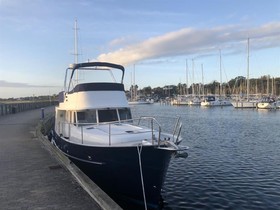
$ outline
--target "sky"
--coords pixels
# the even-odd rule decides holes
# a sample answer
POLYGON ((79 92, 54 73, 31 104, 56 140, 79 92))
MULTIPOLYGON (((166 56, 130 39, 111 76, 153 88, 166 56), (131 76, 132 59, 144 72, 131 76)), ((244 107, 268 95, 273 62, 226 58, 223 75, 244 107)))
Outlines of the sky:
POLYGON ((249 38, 249 64, 250 78, 257 78, 264 75, 269 75, 273 77, 280 77, 280 0, 152 0, 47 0, 0 0, 0 98, 15 98, 29 96, 52 95, 63 90, 63 86, 65 70, 70 63, 74 63, 74 24, 76 19, 78 26, 78 44, 79 62, 95 61, 103 61, 117 63, 125 66, 126 72, 124 83, 127 90, 135 82, 140 88, 151 86, 152 88, 181 83, 187 83, 189 87, 192 82, 210 83, 214 81, 226 82, 238 76, 247 76, 248 40, 249 38))

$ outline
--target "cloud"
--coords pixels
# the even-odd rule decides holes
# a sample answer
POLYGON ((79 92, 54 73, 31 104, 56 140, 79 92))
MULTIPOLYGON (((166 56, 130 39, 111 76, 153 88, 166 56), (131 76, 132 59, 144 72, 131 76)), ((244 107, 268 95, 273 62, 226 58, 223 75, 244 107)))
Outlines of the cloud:
POLYGON ((250 48, 261 49, 280 46, 280 22, 274 22, 255 27, 244 27, 240 25, 233 25, 202 29, 190 28, 184 28, 178 31, 170 32, 160 36, 150 38, 140 43, 132 44, 123 48, 107 53, 102 54, 98 56, 97 60, 118 63, 124 65, 130 65, 144 60, 151 59, 184 55, 200 56, 204 54, 210 54, 220 49, 229 53, 239 52, 244 47, 248 37, 250 38, 251 42, 250 48))
POLYGON ((131 37, 127 36, 128 37, 123 37, 112 40, 109 44, 109 46, 115 47, 116 46, 127 45, 133 41, 133 39, 131 37))
POLYGON ((13 82, 9 82, 4 80, 0 80, 0 87, 17 88, 54 88, 59 86, 41 85, 32 85, 25 83, 13 82))

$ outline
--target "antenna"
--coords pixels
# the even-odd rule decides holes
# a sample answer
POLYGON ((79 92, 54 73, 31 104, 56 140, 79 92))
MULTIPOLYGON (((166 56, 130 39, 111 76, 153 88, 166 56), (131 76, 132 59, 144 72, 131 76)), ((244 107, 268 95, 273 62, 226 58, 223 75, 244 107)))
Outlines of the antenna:
MULTIPOLYGON (((74 63, 77 64, 78 62, 78 55, 79 57, 78 48, 78 35, 77 31, 78 31, 77 23, 77 19, 75 19, 74 28, 74 63)), ((77 70, 76 72, 76 84, 78 84, 79 79, 79 75, 77 70)))
POLYGON ((74 63, 76 63, 77 65, 78 61, 78 54, 79 56, 78 51, 78 35, 77 30, 78 32, 77 23, 77 19, 75 20, 74 29, 74 63))

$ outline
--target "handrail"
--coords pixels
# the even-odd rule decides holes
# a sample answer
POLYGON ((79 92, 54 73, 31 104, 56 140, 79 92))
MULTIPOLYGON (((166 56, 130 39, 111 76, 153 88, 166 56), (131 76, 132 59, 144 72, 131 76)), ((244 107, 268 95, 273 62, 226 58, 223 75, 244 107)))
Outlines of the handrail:
POLYGON ((173 140, 175 135, 175 134, 177 130, 178 125, 180 121, 180 116, 179 118, 178 116, 177 121, 174 128, 173 133, 173 140))
POLYGON ((176 145, 177 144, 179 143, 179 139, 181 131, 182 126, 181 117, 178 117, 177 120, 176 124, 173 131, 173 141, 176 145), (175 138, 176 135, 176 140, 175 138))
MULTIPOLYGON (((85 130, 85 126, 92 126, 92 128, 96 128, 96 126, 104 125, 104 126, 108 126, 108 130, 103 130, 104 128, 102 130, 107 133, 108 137, 108 145, 112 146, 112 136, 121 135, 124 133, 113 134, 112 131, 112 125, 115 125, 123 123, 127 123, 133 125, 139 126, 140 124, 142 125, 146 125, 144 126, 150 129, 148 130, 137 130, 137 133, 151 133, 151 136, 150 141, 154 146, 157 142, 157 146, 160 146, 163 139, 161 139, 162 133, 162 127, 161 125, 155 117, 143 116, 141 116, 141 117, 133 119, 129 119, 125 120, 109 122, 95 123, 73 123, 59 122, 57 127, 60 134, 64 134, 69 135, 68 141, 69 139, 69 141, 73 140, 73 136, 70 136, 74 133, 70 130, 74 128, 72 128, 71 124, 77 126, 75 127, 80 128, 80 138, 82 144, 86 143, 85 142, 85 136, 84 134, 85 130), (156 138, 155 133, 158 132, 158 136, 156 138), (148 121, 148 126, 147 124, 148 121)), ((173 130, 173 135, 171 132, 169 137, 173 136, 173 141, 176 145, 179 141, 181 130, 182 124, 179 116, 176 122, 175 126, 173 130)), ((88 130, 91 127, 87 127, 88 130)), ((165 141, 168 138, 164 138, 165 141)))
POLYGON ((138 121, 138 126, 140 123, 140 122, 142 119, 147 120, 151 120, 151 125, 152 129, 151 127, 152 135, 152 144, 154 144, 154 140, 155 138, 153 132, 154 132, 153 123, 154 121, 158 126, 158 133, 159 131, 158 140, 158 146, 160 145, 161 137, 161 126, 159 122, 153 117, 141 116, 138 121))
POLYGON ((176 140, 175 139, 175 144, 179 145, 178 144, 180 143, 179 140, 180 135, 182 126, 182 123, 180 123, 178 132, 176 140))

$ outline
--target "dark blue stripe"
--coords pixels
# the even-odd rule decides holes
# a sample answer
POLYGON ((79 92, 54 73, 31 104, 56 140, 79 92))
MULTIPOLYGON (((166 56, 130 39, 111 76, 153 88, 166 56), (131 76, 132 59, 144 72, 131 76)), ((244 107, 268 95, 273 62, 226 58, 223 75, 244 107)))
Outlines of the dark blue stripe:
POLYGON ((85 83, 83 84, 79 84, 76 86, 75 87, 72 92, 90 91, 124 91, 124 85, 120 83, 85 83))

